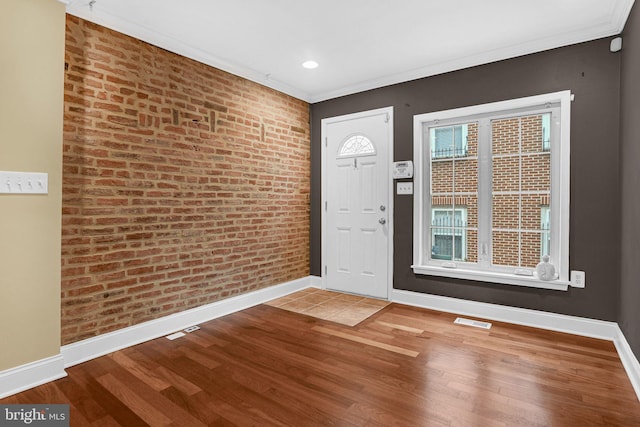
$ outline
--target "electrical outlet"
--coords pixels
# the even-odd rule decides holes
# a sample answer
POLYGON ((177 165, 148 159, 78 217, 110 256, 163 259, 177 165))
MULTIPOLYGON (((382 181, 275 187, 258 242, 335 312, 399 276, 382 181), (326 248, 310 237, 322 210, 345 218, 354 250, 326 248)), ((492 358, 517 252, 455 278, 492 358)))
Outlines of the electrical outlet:
POLYGON ((192 326, 191 326, 184 329, 183 331, 187 333, 190 333, 200 329, 200 327, 196 325, 192 326))
POLYGON ((585 272, 583 271, 577 271, 573 270, 572 272, 571 270, 571 285, 572 287, 581 288, 585 288, 585 272))

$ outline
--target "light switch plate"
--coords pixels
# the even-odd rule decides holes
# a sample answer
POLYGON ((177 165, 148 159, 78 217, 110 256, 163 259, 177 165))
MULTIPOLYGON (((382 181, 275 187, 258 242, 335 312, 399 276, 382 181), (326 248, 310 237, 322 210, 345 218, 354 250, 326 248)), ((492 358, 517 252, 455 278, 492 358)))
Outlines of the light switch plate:
POLYGON ((28 172, 0 171, 0 194, 48 194, 48 173, 28 172))
POLYGON ((396 193, 399 195, 412 195, 413 193, 413 182, 397 182, 397 189, 396 193))

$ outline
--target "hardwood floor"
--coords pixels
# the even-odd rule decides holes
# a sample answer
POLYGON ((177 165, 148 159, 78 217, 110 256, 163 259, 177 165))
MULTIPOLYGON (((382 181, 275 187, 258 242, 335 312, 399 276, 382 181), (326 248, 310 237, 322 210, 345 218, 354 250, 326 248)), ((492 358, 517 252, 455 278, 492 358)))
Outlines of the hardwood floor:
POLYGON ((452 324, 456 316, 392 303, 354 328, 262 305, 200 325, 200 330, 173 341, 161 338, 67 369, 68 377, 4 399, 0 403, 70 403, 72 426, 134 426, 271 425, 304 426, 324 425, 353 426, 640 426, 640 405, 611 342, 493 322, 493 329, 487 330, 452 324))

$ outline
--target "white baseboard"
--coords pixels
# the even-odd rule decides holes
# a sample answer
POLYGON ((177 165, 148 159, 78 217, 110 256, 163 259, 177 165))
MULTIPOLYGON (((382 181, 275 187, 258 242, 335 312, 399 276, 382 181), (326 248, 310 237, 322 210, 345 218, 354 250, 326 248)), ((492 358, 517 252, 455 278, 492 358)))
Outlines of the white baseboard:
POLYGON ((634 354, 623 333, 617 325, 617 335, 613 341, 625 369, 633 387, 640 401, 640 363, 634 354))
POLYGON ((64 369, 64 361, 62 355, 58 355, 43 359, 14 368, 0 372, 0 399, 64 377, 67 375, 64 369))
POLYGON ((616 323, 534 310, 473 301, 400 290, 393 290, 391 300, 398 303, 447 312, 521 325, 613 341, 617 334, 618 327, 616 323))
POLYGON ((300 279, 219 301, 203 306, 187 310, 157 319, 63 346, 61 350, 65 367, 69 367, 136 344, 167 335, 193 325, 201 323, 245 309, 291 293, 312 286, 311 276, 300 279))
POLYGON ((316 276, 309 276, 310 282, 310 286, 316 288, 322 288, 323 283, 322 281, 322 277, 316 276))
POLYGON ((446 297, 393 289, 391 297, 391 301, 402 304, 479 318, 567 333, 606 340, 613 342, 638 398, 640 401, 640 364, 636 358, 617 323, 540 311, 446 297))

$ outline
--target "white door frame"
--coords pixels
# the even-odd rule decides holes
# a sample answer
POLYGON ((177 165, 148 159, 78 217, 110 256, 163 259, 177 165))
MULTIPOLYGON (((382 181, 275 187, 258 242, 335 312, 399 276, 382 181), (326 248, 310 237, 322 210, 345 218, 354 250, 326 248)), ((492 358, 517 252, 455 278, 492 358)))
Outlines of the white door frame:
POLYGON ((393 127, 394 123, 393 106, 382 108, 339 116, 323 119, 321 121, 321 180, 322 194, 321 203, 322 221, 321 244, 322 248, 321 253, 321 265, 322 289, 327 289, 327 276, 326 272, 328 255, 327 248, 327 239, 328 221, 326 208, 328 199, 327 194, 327 157, 328 153, 327 140, 327 125, 338 122, 378 115, 387 114, 389 119, 388 136, 389 145, 388 148, 388 179, 387 183, 388 187, 388 199, 387 203, 388 211, 388 230, 387 251, 388 255, 387 266, 388 277, 387 278, 387 299, 391 298, 393 287, 393 246, 394 224, 394 188, 392 174, 391 172, 394 159, 394 150, 393 127))

